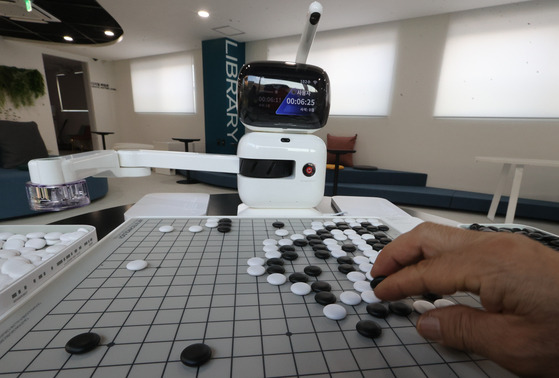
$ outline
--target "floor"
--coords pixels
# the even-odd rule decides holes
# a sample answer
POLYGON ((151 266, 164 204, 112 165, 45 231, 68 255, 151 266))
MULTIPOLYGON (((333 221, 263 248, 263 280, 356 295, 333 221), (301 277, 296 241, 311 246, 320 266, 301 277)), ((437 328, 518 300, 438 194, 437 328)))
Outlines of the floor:
MULTIPOLYGON (((154 173, 150 176, 137 178, 109 178, 109 190, 107 195, 103 198, 92 202, 89 206, 58 212, 2 221, 0 225, 21 225, 46 224, 77 215, 107 208, 135 203, 145 195, 151 193, 204 193, 215 194, 236 192, 232 190, 199 183, 199 184, 182 185, 175 182, 183 176, 168 175, 154 173)), ((480 213, 460 212, 430 208, 412 207, 405 206, 405 209, 417 210, 466 224, 473 223, 504 223, 504 217, 497 217, 494 222, 490 222, 485 215, 480 213)), ((559 222, 547 222, 530 219, 516 219, 515 223, 537 228, 559 235, 559 222)))

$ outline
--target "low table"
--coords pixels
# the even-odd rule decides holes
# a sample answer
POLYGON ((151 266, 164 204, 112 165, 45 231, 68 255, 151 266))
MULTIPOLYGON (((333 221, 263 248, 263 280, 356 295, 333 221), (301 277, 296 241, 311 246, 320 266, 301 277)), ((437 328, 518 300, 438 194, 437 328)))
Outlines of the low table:
POLYGON ((514 169, 514 176, 505 219, 505 223, 513 223, 518 200, 520 187, 523 175, 524 166, 528 165, 535 166, 559 168, 559 161, 539 159, 530 159, 499 157, 486 157, 482 156, 475 158, 476 162, 486 162, 502 164, 502 168, 497 187, 492 200, 488 214, 489 219, 494 220, 496 212, 504 187, 508 175, 511 169, 514 169))

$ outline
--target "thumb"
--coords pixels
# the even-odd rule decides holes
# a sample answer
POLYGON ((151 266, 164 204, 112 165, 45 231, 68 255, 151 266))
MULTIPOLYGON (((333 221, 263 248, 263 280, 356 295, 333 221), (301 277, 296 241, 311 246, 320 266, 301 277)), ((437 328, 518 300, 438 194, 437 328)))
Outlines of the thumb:
POLYGON ((507 323, 501 314, 490 313, 482 310, 459 305, 428 311, 420 317, 417 324, 417 329, 419 334, 427 339, 439 342, 441 344, 456 349, 468 351, 491 359, 499 349, 499 345, 507 338, 506 331, 507 327, 507 323))

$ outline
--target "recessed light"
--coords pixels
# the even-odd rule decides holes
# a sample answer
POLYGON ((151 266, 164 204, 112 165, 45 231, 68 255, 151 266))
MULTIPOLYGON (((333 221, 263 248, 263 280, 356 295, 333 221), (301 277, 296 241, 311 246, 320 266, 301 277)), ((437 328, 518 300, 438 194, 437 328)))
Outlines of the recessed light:
POLYGON ((105 30, 104 33, 106 36, 110 36, 111 37, 115 35, 113 31, 109 30, 105 30))
POLYGON ((63 37, 64 40, 70 42, 74 41, 72 40, 74 39, 70 36, 67 36, 67 35, 63 37))
POLYGON ((203 18, 208 18, 210 15, 208 11, 204 10, 200 10, 199 12, 198 10, 198 15, 203 18))

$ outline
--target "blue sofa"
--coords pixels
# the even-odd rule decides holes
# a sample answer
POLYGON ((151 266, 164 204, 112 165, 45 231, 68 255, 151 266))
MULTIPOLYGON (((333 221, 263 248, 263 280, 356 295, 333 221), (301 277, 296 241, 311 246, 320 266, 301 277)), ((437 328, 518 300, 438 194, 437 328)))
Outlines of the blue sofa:
MULTIPOLYGON (((374 170, 358 169, 346 167, 339 171, 337 194, 347 196, 363 196, 384 198, 396 204, 403 205, 419 206, 484 213, 488 212, 492 198, 492 194, 431 187, 426 186, 427 174, 421 173, 387 170, 382 169, 374 170)), ((559 222, 559 202, 554 202, 519 198, 516 213, 517 217, 559 222)), ((232 174, 195 171, 190 172, 191 177, 208 184, 237 189, 236 175, 232 174)), ((334 171, 328 169, 326 177, 325 195, 332 195, 334 171)), ((505 215, 508 203, 508 197, 502 197, 497 210, 497 215, 505 215)))
MULTIPOLYGON (((25 185, 30 179, 28 171, 15 168, 9 169, 0 168, 0 219, 4 220, 7 219, 35 215, 39 213, 34 211, 29 207, 25 188, 25 185)), ((92 200, 98 199, 104 197, 108 191, 108 180, 105 178, 96 178, 90 177, 86 179, 91 199, 92 200)))

